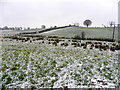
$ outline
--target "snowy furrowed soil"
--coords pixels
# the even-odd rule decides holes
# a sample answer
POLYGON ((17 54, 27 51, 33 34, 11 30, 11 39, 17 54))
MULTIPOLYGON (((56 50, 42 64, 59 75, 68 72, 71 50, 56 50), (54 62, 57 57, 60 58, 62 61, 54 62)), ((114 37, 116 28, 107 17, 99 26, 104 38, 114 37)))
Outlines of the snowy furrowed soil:
POLYGON ((66 86, 69 88, 75 88, 92 87, 101 88, 99 87, 108 88, 113 88, 117 86, 118 84, 118 51, 113 52, 113 51, 108 50, 104 51, 101 51, 97 49, 87 49, 89 48, 84 49, 80 47, 70 47, 72 46, 65 47, 59 46, 61 45, 56 46, 50 45, 43 43, 40 44, 36 42, 30 43, 29 42, 9 41, 9 43, 4 44, 3 42, 2 47, 2 49, 0 55, 2 59, 0 65, 0 77, 1 81, 0 83, 0 87, 13 88, 21 87, 22 88, 29 87, 27 88, 35 87, 33 88, 38 88, 49 87, 58 88, 66 86))

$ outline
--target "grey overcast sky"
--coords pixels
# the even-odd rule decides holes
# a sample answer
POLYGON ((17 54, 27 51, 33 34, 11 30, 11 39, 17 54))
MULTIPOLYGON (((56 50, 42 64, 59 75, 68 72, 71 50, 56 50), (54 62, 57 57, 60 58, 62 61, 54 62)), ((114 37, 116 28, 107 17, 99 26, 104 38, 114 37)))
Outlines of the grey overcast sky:
POLYGON ((0 0, 0 27, 6 26, 6 25, 11 27, 14 26, 19 27, 17 26, 28 27, 41 27, 41 25, 46 25, 47 27, 54 26, 60 26, 67 25, 75 23, 79 23, 81 27, 82 25, 83 27, 83 22, 85 19, 89 19, 93 22, 92 25, 93 26, 102 26, 102 24, 108 25, 110 21, 115 21, 115 23, 118 23, 118 1, 120 0, 0 0))

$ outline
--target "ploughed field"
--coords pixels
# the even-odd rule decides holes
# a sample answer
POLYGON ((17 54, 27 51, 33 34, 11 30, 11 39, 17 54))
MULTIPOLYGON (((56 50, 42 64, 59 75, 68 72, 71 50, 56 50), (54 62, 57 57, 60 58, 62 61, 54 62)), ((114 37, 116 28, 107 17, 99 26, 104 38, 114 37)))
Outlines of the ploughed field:
POLYGON ((51 38, 40 36, 42 37, 17 37, 5 38, 1 38, 1 51, 0 56, 2 59, 0 65, 0 80, 1 78, 0 86, 8 88, 15 88, 19 87, 23 88, 27 87, 32 88, 37 88, 50 87, 57 88, 64 87, 73 88, 94 87, 101 87, 106 88, 104 87, 109 87, 109 88, 118 86, 118 52, 120 49, 120 47, 117 42, 106 42, 81 40, 65 39, 55 38, 51 38))

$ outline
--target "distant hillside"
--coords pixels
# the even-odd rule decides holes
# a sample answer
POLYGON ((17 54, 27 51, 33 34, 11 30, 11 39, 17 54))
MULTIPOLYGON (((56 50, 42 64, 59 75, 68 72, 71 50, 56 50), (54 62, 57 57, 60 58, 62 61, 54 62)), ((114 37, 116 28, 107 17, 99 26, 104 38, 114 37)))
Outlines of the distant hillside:
MULTIPOLYGON (((113 37, 113 28, 102 28, 98 27, 100 28, 90 27, 89 28, 83 27, 78 27, 70 26, 72 27, 68 26, 65 26, 61 27, 57 27, 44 29, 28 30, 8 30, 0 31, 1 32, 0 34, 4 36, 5 34, 5 36, 10 35, 28 35, 32 36, 30 35, 34 36, 37 35, 37 36, 41 35, 48 36, 54 36, 63 37, 72 38, 76 36, 76 35, 81 37, 82 32, 84 32, 85 38, 94 38, 98 39, 96 38, 101 39, 101 38, 104 39, 112 39, 113 37)), ((114 36, 115 34, 115 38, 113 39, 118 40, 118 28, 116 28, 115 32, 114 36)))
MULTIPOLYGON (((84 32, 85 34, 85 38, 105 38, 112 39, 113 35, 113 28, 91 28, 77 27, 66 27, 68 28, 56 29, 51 31, 43 32, 45 33, 35 34, 38 35, 53 36, 70 37, 69 38, 76 36, 74 35, 77 35, 81 36, 81 33, 84 32)), ((116 28, 115 33, 115 38, 117 41, 118 37, 118 31, 116 28)))

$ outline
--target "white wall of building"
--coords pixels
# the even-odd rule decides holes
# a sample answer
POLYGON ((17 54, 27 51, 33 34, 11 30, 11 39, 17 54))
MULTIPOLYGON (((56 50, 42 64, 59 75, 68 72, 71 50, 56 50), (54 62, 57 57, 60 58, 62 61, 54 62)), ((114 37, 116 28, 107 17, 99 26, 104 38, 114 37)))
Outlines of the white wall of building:
POLYGON ((120 0, 118 3, 118 24, 120 24, 120 0))

